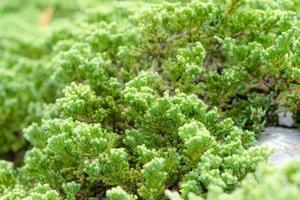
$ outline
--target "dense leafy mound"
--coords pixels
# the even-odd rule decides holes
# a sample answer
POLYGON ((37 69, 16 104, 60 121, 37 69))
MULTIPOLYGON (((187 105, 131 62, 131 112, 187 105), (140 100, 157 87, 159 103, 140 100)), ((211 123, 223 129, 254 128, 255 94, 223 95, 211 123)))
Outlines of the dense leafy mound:
MULTIPOLYGON (((127 2, 104 2, 99 5, 94 1, 72 1, 73 3, 66 3, 59 1, 32 1, 25 5, 16 0, 0 2, 0 26, 10 28, 0 30, 0 99, 0 109, 1 113, 0 122, 1 127, 0 132, 1 137, 0 142, 0 156, 6 158, 18 160, 18 151, 24 147, 25 143, 22 136, 21 130, 27 126, 32 122, 38 122, 43 115, 43 104, 54 102, 57 97, 61 96, 61 90, 72 81, 76 81, 76 77, 81 76, 79 70, 77 75, 73 74, 71 66, 67 70, 69 60, 74 52, 70 49, 69 53, 62 51, 67 51, 73 40, 77 46, 71 49, 83 48, 87 56, 88 50, 75 41, 87 36, 91 34, 95 34, 95 29, 103 29, 99 32, 98 39, 102 40, 110 40, 109 33, 118 31, 115 23, 111 24, 107 22, 118 20, 121 22, 126 20, 126 24, 129 23, 127 19, 129 14, 142 3, 140 2, 135 3, 127 2), (83 32, 87 27, 89 31, 83 32), (62 74, 68 72, 68 76, 62 74), (74 20, 74 24, 69 22, 74 20)), ((115 35, 116 46, 122 36, 115 35)), ((108 49, 111 43, 107 41, 105 45, 108 49)), ((92 43, 99 43, 96 40, 92 43)), ((103 60, 109 64, 109 61, 103 60)))
MULTIPOLYGON (((0 195, 5 199, 84 199, 92 197, 101 198, 106 196, 111 200, 132 199, 223 199, 257 197, 255 192, 269 197, 273 191, 262 189, 271 185, 269 169, 262 168, 257 172, 262 188, 249 192, 249 188, 256 183, 252 178, 258 164, 266 161, 270 153, 268 149, 255 147, 255 133, 259 133, 266 123, 276 123, 276 112, 288 110, 299 116, 299 80, 300 76, 299 59, 299 40, 297 0, 289 1, 220 0, 200 1, 117 1, 75 0, 68 3, 61 1, 32 1, 24 6, 17 0, 0 2, 0 26, 11 24, 11 30, 0 32, 0 156, 18 163, 17 169, 8 161, 0 161, 0 195)), ((276 190, 288 176, 289 192, 283 198, 293 197, 300 192, 295 178, 298 170, 292 163, 283 175, 273 178, 277 185, 271 187, 276 190)))
MULTIPOLYGON (((300 192, 299 183, 299 161, 293 161, 280 168, 276 168, 264 165, 259 166, 255 174, 248 175, 242 183, 240 188, 230 194, 225 193, 218 187, 212 186, 206 200, 229 200, 234 199, 238 200, 257 199, 266 199, 283 200, 287 199, 291 200, 295 200, 299 199, 300 192)), ((173 193, 169 191, 166 191, 166 195, 172 200, 178 200, 182 199, 178 193, 173 193)), ((189 199, 196 200, 202 200, 204 199, 190 192, 189 199)))

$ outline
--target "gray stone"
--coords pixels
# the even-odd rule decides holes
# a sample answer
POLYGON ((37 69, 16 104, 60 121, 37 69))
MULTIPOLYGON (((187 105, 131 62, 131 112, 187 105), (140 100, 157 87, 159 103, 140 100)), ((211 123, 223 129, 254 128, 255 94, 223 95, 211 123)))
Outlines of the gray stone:
POLYGON ((280 112, 282 113, 278 113, 278 123, 280 126, 291 127, 294 125, 293 113, 291 112, 280 112))
POLYGON ((283 164, 290 160, 295 159, 300 159, 300 133, 298 130, 294 129, 285 128, 279 127, 269 127, 265 129, 265 130, 258 139, 258 144, 257 142, 257 146, 266 145, 275 150, 273 154, 271 155, 270 160, 273 164, 279 165, 283 164))

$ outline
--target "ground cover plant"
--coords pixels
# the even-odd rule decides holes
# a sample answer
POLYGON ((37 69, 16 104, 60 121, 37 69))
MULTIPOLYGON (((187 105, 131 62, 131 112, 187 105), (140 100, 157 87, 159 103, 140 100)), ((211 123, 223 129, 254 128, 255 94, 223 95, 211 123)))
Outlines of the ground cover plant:
POLYGON ((40 1, 32 0, 25 4, 18 0, 0 1, 0 154, 0 199, 103 199, 119 200, 147 199, 151 200, 166 199, 242 199, 270 198, 275 199, 295 199, 299 194, 299 162, 293 162, 280 169, 274 169, 266 162, 272 150, 262 147, 255 147, 256 137, 266 125, 277 123, 277 112, 292 111, 297 126, 300 111, 299 18, 300 1, 243 0, 121 1, 74 0, 66 1, 40 1), (277 193, 281 187, 287 188, 285 193, 277 193))

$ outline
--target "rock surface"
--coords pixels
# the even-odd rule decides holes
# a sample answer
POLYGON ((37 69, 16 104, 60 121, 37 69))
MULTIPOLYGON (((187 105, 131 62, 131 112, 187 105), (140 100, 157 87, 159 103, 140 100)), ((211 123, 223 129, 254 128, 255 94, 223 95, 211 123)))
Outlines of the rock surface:
POLYGON ((293 114, 292 112, 285 112, 287 113, 280 112, 282 113, 278 113, 278 123, 280 126, 291 127, 293 126, 295 122, 294 123, 293 114))
POLYGON ((271 157, 269 159, 273 164, 279 165, 283 164, 290 160, 295 159, 300 159, 300 133, 298 130, 294 129, 285 128, 279 127, 267 127, 264 132, 258 139, 258 144, 256 145, 266 145, 274 149, 275 150, 271 157))

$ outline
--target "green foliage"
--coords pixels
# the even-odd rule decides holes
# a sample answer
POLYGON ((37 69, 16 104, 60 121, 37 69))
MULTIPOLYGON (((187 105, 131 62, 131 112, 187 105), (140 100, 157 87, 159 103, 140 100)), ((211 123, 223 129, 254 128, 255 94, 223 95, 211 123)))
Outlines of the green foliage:
POLYGON ((101 180, 105 183, 111 185, 126 185, 129 174, 129 165, 127 155, 124 149, 111 149, 107 154, 101 155, 99 159, 95 160, 90 164, 88 166, 85 171, 91 178, 92 179, 101 180), (117 165, 115 164, 118 163, 117 165))
MULTIPOLYGON (((295 200, 299 198, 300 190, 299 179, 299 161, 294 161, 278 168, 265 165, 260 165, 257 170, 255 174, 248 175, 242 182, 241 187, 232 193, 228 194, 224 193, 219 187, 213 186, 211 188, 211 193, 210 191, 205 199, 210 200, 226 200, 235 199, 239 200, 262 199, 267 199, 282 200, 286 199, 295 200)), ((166 191, 167 196, 172 200, 181 200, 182 198, 178 194, 166 191)), ((193 200, 203 200, 204 198, 189 192, 188 199, 193 200)))
MULTIPOLYGON (((156 74, 142 74, 127 84, 121 95, 123 104, 126 107, 122 115, 127 128, 124 135, 119 136, 100 127, 100 124, 90 121, 79 121, 75 118, 65 118, 72 116, 83 107, 90 104, 84 104, 96 96, 88 86, 73 84, 65 90, 65 97, 58 99, 52 111, 57 112, 66 107, 73 111, 58 118, 43 120, 41 125, 33 124, 25 130, 25 137, 35 147, 28 151, 25 158, 25 163, 20 172, 27 183, 45 183, 59 191, 65 191, 67 197, 74 195, 73 191, 90 196, 98 194, 93 188, 97 187, 119 186, 146 199, 162 199, 164 190, 170 187, 178 187, 185 193, 190 190, 187 186, 193 181, 198 194, 204 194, 211 182, 229 191, 235 188, 248 172, 253 172, 258 161, 264 161, 269 154, 269 150, 257 148, 247 148, 254 143, 254 133, 242 130, 234 125, 231 119, 222 120, 214 109, 209 112, 206 105, 194 95, 188 95, 181 93, 171 96, 166 93, 162 96, 146 85, 158 88, 151 80, 156 74), (70 87, 75 94, 74 100, 69 101, 70 92, 70 87), (74 181, 81 185, 68 185, 74 181), (86 88, 78 93, 77 89, 86 88)), ((86 117, 90 116, 90 112, 80 112, 86 117)), ((123 193, 118 195, 127 195, 123 193)))
POLYGON ((7 161, 0 161, 0 199, 71 199, 106 198, 113 200, 160 199, 248 199, 269 198, 273 191, 279 199, 292 198, 299 192, 297 179, 299 175, 296 164, 291 164, 282 170, 274 170, 267 167, 256 168, 260 163, 266 161, 271 151, 265 148, 255 147, 255 133, 259 133, 268 123, 274 123, 273 115, 282 110, 294 112, 295 116, 300 114, 299 72, 299 10, 294 7, 299 4, 298 0, 289 1, 219 0, 195 1, 116 1, 76 0, 68 2, 62 1, 30 1, 23 6, 18 0, 0 2, 0 26, 10 23, 13 15, 18 20, 24 12, 24 21, 11 23, 14 31, 0 32, 0 156, 16 161, 16 166, 7 161), (44 17, 51 21, 38 28, 39 19, 44 17), (277 193, 282 185, 289 191, 281 195, 277 193), (256 184, 262 187, 252 190, 256 184))
POLYGON ((70 200, 75 199, 77 193, 80 189, 80 184, 78 184, 74 182, 70 182, 66 184, 65 184, 62 186, 65 194, 66 194, 66 199, 70 200))
POLYGON ((142 171, 141 172, 145 180, 145 184, 139 189, 139 193, 143 198, 151 200, 158 199, 158 198, 163 191, 162 190, 164 187, 164 182, 166 178, 167 174, 164 170, 164 159, 160 158, 154 158, 144 166, 142 171))
MULTIPOLYGON (((167 4, 153 7, 142 14, 137 15, 134 20, 139 27, 142 37, 142 46, 147 56, 155 58, 156 65, 169 75, 172 68, 172 75, 185 74, 178 68, 176 74, 169 60, 178 57, 181 53, 181 48, 185 48, 201 42, 206 54, 203 64, 205 70, 198 72, 196 81, 202 90, 191 90, 206 99, 209 105, 218 106, 223 111, 225 116, 230 116, 240 125, 258 132, 262 129, 266 120, 270 121, 268 117, 277 110, 281 110, 282 106, 291 111, 298 112, 293 100, 286 100, 291 96, 298 96, 295 90, 289 95, 290 91, 298 84, 298 66, 294 60, 297 50, 291 46, 296 46, 298 40, 299 32, 296 26, 298 20, 296 13, 286 10, 287 3, 283 1, 270 2, 246 1, 209 1, 203 2, 193 1, 185 5, 175 4, 167 4), (258 106, 255 102, 268 96, 271 100, 258 106), (243 114, 239 114, 234 110, 249 110, 243 114)), ((191 91, 186 88, 189 84, 185 83, 185 88, 175 84, 176 89, 180 89, 185 92, 191 91)), ((192 60, 198 60, 194 56, 192 60)))
POLYGON ((4 153, 11 151, 15 152, 19 150, 24 144, 21 134, 21 129, 26 127, 30 123, 34 121, 39 121, 42 115, 43 103, 46 103, 54 99, 52 95, 56 93, 53 89, 55 85, 51 80, 44 80, 43 77, 51 75, 51 69, 50 71, 46 65, 44 70, 41 67, 41 62, 28 58, 18 57, 17 55, 3 54, 0 59, 1 66, 0 73, 0 112, 1 110, 0 124, 1 128, 0 133, 1 135, 0 144, 1 142, 0 153, 2 157, 4 153))
POLYGON ((134 196, 129 194, 120 187, 114 187, 116 188, 112 188, 112 189, 107 191, 107 196, 109 200, 121 200, 119 199, 126 200, 134 200, 137 198, 134 196))
POLYGON ((25 199, 23 200, 40 199, 58 200, 62 200, 62 198, 57 191, 53 190, 48 186, 50 185, 44 184, 45 185, 38 184, 38 185, 28 190, 29 189, 22 187, 24 186, 17 185, 12 189, 4 192, 4 195, 1 196, 1 199, 6 200, 20 200, 25 199))
POLYGON ((17 181, 16 180, 16 174, 13 168, 13 163, 12 163, 5 161, 1 160, 0 163, 0 195, 5 189, 9 189, 11 188, 15 185, 17 181))
POLYGON ((76 180, 84 176, 84 170, 87 164, 91 159, 96 158, 100 154, 110 150, 116 143, 118 136, 102 129, 99 124, 88 124, 71 120, 73 119, 54 119, 52 120, 43 121, 43 125, 40 127, 29 128, 25 131, 26 137, 32 144, 37 144, 37 146, 27 153, 25 160, 26 164, 23 168, 26 173, 26 178, 34 180, 37 179, 43 182, 50 183, 54 186, 57 186, 63 183, 63 180, 76 180), (39 177, 35 175, 40 174, 39 177), (61 169, 65 169, 62 172, 61 169))

